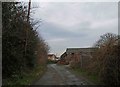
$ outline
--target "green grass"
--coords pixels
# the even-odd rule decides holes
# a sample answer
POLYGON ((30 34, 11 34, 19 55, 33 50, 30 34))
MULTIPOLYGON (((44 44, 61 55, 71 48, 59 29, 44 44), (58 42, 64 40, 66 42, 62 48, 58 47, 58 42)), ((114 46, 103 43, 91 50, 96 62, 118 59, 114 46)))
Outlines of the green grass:
POLYGON ((19 77, 21 76, 16 76, 16 78, 12 79, 14 78, 10 78, 8 79, 3 83, 6 85, 10 85, 12 87, 19 87, 21 85, 30 85, 36 80, 40 77, 42 76, 46 69, 46 67, 44 66, 39 66, 35 68, 35 69, 28 73, 24 73, 22 76, 22 78, 19 77))
POLYGON ((83 69, 77 68, 72 69, 73 72, 78 75, 82 76, 87 79, 91 82, 97 85, 101 83, 99 80, 98 76, 94 74, 92 74, 87 71, 83 69))
POLYGON ((47 64, 55 64, 57 62, 49 60, 48 59, 47 64))

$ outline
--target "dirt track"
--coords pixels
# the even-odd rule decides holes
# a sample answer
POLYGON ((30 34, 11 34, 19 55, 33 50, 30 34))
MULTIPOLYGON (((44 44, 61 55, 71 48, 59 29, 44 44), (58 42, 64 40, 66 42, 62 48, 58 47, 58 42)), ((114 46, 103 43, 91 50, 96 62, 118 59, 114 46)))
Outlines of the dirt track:
POLYGON ((65 67, 67 66, 53 64, 49 64, 48 66, 48 70, 47 71, 35 84, 36 85, 79 85, 83 84, 84 85, 88 85, 85 83, 81 80, 79 79, 81 78, 78 78, 65 67))

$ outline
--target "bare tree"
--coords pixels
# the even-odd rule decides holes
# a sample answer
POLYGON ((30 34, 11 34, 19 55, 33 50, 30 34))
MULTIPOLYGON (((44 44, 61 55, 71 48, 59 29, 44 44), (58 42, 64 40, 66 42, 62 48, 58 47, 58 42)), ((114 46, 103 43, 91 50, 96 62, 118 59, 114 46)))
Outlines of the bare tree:
POLYGON ((107 33, 105 34, 99 37, 101 38, 95 43, 95 46, 100 48, 101 47, 109 46, 117 43, 118 36, 115 34, 109 33, 107 33))

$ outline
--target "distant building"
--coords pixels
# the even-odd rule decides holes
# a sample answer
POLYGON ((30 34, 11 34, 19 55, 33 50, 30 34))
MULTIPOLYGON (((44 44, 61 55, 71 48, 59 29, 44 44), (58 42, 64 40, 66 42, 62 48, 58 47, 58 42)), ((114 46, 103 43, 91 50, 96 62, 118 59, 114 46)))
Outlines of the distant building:
POLYGON ((59 59, 60 58, 55 56, 57 55, 53 54, 48 54, 48 60, 55 61, 56 63, 59 59))
POLYGON ((53 54, 48 54, 48 60, 55 61, 56 60, 56 56, 53 54))

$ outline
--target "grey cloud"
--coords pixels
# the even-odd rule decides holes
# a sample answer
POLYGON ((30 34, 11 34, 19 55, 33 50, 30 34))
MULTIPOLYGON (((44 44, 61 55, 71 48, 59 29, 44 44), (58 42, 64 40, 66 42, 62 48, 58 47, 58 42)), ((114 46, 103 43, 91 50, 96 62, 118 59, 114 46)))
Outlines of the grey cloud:
MULTIPOLYGON (((44 34, 48 34, 46 35, 50 39, 50 38, 54 38, 55 37, 55 38, 58 37, 58 38, 75 38, 75 37, 85 37, 87 34, 84 33, 86 31, 84 28, 80 32, 79 30, 77 32, 72 32, 65 29, 65 28, 59 26, 56 26, 57 25, 51 24, 51 23, 47 23, 46 21, 40 28, 38 32, 44 33, 44 34), (48 35, 48 36, 47 35, 48 35)), ((73 28, 73 31, 76 30, 73 28)))
POLYGON ((99 38, 99 36, 103 34, 108 32, 115 33, 117 34, 118 30, 117 20, 113 21, 111 20, 116 19, 117 19, 117 13, 118 9, 117 2, 97 2, 77 3, 73 2, 75 3, 49 3, 45 4, 44 2, 44 8, 40 8, 36 10, 36 14, 32 17, 39 19, 39 18, 43 20, 42 24, 39 28, 38 31, 48 43, 49 44, 51 48, 51 52, 58 53, 59 55, 68 47, 83 47, 92 46, 99 38))

